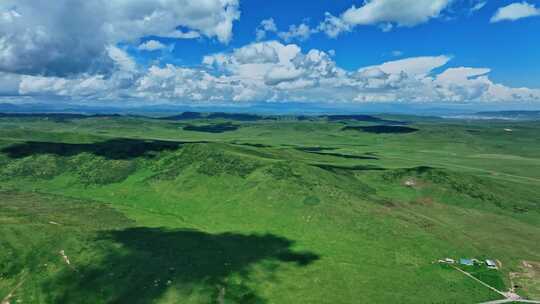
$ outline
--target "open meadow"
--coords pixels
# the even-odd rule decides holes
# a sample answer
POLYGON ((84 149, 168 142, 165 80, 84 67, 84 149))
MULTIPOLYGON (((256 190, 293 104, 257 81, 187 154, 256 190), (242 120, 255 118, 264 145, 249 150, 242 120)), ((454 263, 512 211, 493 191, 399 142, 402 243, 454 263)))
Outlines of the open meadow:
POLYGON ((479 303, 504 297, 438 260, 468 258, 497 260, 498 269, 488 269, 484 266, 461 267, 482 281, 504 292, 512 288, 523 298, 540 300, 540 121, 469 120, 448 120, 430 117, 361 115, 312 117, 185 113, 162 119, 132 116, 30 115, 0 115, 0 303, 479 303))

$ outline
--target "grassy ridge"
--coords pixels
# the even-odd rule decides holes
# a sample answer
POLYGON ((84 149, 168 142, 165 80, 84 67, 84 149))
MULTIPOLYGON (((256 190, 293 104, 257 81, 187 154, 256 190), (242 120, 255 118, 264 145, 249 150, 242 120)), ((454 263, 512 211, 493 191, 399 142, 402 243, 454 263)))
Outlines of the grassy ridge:
POLYGON ((500 273, 477 273, 480 278, 502 288, 508 285, 507 273, 516 270, 522 260, 540 261, 540 209, 536 198, 540 196, 540 161, 533 153, 540 150, 540 140, 530 137, 539 126, 529 122, 511 126, 516 132, 508 139, 502 123, 461 125, 422 121, 411 125, 418 132, 379 134, 344 129, 343 125, 360 126, 366 122, 288 121, 236 121, 237 129, 219 133, 184 130, 186 124, 210 125, 212 120, 171 122, 132 118, 91 118, 54 122, 42 119, 0 119, 0 172, 1 218, 12 225, 0 227, 12 254, 0 253, 0 262, 12 269, 0 281, 0 298, 27 276, 16 296, 29 302, 125 302, 202 303, 227 301, 245 303, 253 302, 348 303, 361 299, 376 303, 470 303, 495 299, 499 296, 451 269, 431 263, 441 257, 494 257, 505 265, 500 273), (44 275, 35 274, 33 263, 43 263, 36 256, 48 257, 58 268, 44 275), (57 232, 67 228, 50 223, 56 215, 72 219, 69 232, 57 232), (78 270, 68 268, 58 252, 65 246, 78 270), (41 240, 60 233, 71 236, 62 243, 46 244, 41 240), (36 239, 38 246, 27 246, 20 238, 36 239), (108 215, 80 216, 91 213, 93 207, 108 215), (12 263, 13 254, 30 256, 12 263), (112 286, 125 286, 132 289, 115 291, 112 286), (72 216, 62 210, 71 210, 79 216, 72 216), (43 223, 34 220, 44 215, 43 223))

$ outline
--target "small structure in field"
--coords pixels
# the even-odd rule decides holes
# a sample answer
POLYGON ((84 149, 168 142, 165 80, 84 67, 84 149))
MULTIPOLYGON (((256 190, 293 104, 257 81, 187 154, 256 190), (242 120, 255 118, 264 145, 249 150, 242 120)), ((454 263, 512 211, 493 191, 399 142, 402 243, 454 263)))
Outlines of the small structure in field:
POLYGON ((509 132, 513 132, 513 129, 507 128, 505 128, 504 131, 509 132))
POLYGON ((455 262, 455 260, 450 258, 445 258, 444 261, 445 262, 449 264, 454 264, 455 262))
POLYGON ((439 259, 438 262, 440 263, 451 264, 455 264, 455 260, 451 258, 446 258, 442 259, 439 259))
POLYGON ((404 184, 405 186, 410 187, 415 187, 416 185, 416 181, 412 179, 409 179, 405 181, 404 184))
POLYGON ((495 261, 490 259, 486 259, 485 262, 488 268, 491 269, 498 269, 497 265, 495 261))
POLYGON ((459 263, 462 265, 469 266, 473 266, 474 264, 472 260, 473 259, 460 258, 459 263))

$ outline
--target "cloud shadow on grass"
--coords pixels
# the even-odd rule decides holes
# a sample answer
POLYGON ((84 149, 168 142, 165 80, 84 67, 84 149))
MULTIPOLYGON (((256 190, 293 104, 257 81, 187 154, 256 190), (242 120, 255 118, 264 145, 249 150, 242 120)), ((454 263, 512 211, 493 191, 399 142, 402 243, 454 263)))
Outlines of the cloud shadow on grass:
POLYGON ((120 160, 121 159, 131 159, 139 157, 145 157, 149 158, 155 156, 156 153, 169 150, 175 150, 180 148, 185 142, 162 141, 156 140, 145 140, 121 138, 116 138, 101 142, 80 144, 70 143, 46 142, 30 141, 5 147, 0 152, 4 153, 11 158, 22 158, 34 155, 47 154, 52 154, 60 156, 73 156, 82 153, 90 153, 110 159, 120 160))
POLYGON ((352 171, 350 172, 357 171, 383 171, 387 170, 386 168, 374 165, 363 165, 345 166, 329 164, 310 164, 313 166, 332 172, 336 173, 343 172, 352 171))
POLYGON ((227 132, 234 131, 240 128, 240 127, 241 126, 230 123, 218 123, 218 124, 196 125, 188 125, 182 128, 186 131, 191 131, 209 133, 222 133, 227 132))
POLYGON ((341 129, 344 131, 353 130, 376 134, 404 134, 413 133, 419 131, 419 129, 411 127, 402 126, 386 125, 376 125, 374 126, 346 126, 341 129))
POLYGON ((74 261, 75 270, 68 269, 44 287, 55 291, 50 293, 50 302, 59 303, 152 303, 161 298, 170 288, 191 298, 196 297, 207 303, 265 303, 264 299, 244 282, 254 282, 255 278, 250 273, 255 265, 260 264, 269 275, 278 270, 280 264, 288 263, 304 267, 319 259, 318 255, 311 252, 296 252, 290 249, 294 242, 288 239, 270 234, 266 235, 229 233, 211 234, 194 230, 172 230, 160 228, 146 228, 142 227, 101 233, 95 241, 96 244, 109 244, 101 247, 99 262, 89 262, 84 265, 79 265, 74 261))

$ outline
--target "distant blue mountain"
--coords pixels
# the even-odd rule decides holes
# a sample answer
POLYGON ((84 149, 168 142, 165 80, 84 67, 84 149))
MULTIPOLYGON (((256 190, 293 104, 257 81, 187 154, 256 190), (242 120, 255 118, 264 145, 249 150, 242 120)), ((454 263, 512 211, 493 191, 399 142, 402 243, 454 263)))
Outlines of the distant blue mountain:
POLYGON ((157 117, 168 117, 179 120, 193 118, 194 113, 213 113, 211 118, 228 118, 232 114, 243 114, 248 116, 238 116, 237 119, 253 120, 250 114, 265 115, 294 115, 298 116, 335 115, 385 114, 425 115, 438 116, 468 116, 470 120, 475 117, 482 119, 492 116, 517 119, 538 119, 540 106, 504 105, 499 104, 495 105, 484 104, 476 106, 457 104, 436 105, 432 104, 402 104, 396 103, 374 104, 313 104, 286 102, 288 103, 277 103, 262 102, 249 104, 235 103, 215 105, 205 104, 201 105, 171 104, 134 105, 114 103, 111 105, 93 104, 35 103, 23 103, 19 104, 5 103, 0 103, 0 112, 7 113, 47 113, 96 114, 122 114, 141 115, 157 117), (175 113, 184 113, 179 115, 175 113))

